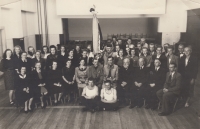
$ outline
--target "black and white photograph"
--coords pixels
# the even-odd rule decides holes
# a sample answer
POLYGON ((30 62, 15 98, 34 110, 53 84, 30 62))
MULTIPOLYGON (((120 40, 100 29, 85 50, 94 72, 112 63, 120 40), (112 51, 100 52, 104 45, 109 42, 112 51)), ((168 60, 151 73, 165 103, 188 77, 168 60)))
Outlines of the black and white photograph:
POLYGON ((200 129, 200 0, 0 0, 0 129, 200 129))

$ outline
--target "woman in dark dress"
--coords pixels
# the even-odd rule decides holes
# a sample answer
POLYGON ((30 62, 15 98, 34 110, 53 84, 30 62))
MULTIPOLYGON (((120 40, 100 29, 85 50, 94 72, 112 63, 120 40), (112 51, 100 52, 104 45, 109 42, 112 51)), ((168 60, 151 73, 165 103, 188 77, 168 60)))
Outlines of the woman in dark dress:
POLYGON ((42 57, 41 59, 41 52, 40 51, 36 51, 35 56, 34 60, 33 58, 32 61, 32 67, 34 68, 35 67, 35 63, 38 62, 42 63, 41 64, 41 69, 44 70, 45 70, 46 64, 45 65, 45 61, 42 57))
POLYGON ((50 53, 49 52, 49 48, 47 46, 43 46, 42 49, 41 54, 41 58, 43 58, 46 62, 47 57, 50 53))
POLYGON ((116 66, 117 64, 119 68, 123 67, 123 62, 124 58, 123 54, 124 55, 123 49, 120 49, 118 52, 119 57, 116 58, 115 62, 116 66))
POLYGON ((26 67, 26 73, 29 74, 31 73, 29 72, 31 72, 33 68, 32 65, 32 60, 29 58, 27 58, 27 53, 26 52, 22 52, 20 62, 19 60, 18 68, 19 70, 22 66, 26 67))
POLYGON ((17 45, 14 47, 13 56, 14 62, 15 66, 14 64, 14 69, 15 69, 17 73, 19 73, 18 69, 18 65, 15 64, 19 64, 19 62, 21 58, 22 49, 21 48, 19 45, 17 45))
MULTIPOLYGON (((74 68, 75 67, 77 66, 77 62, 74 55, 74 50, 72 49, 68 51, 68 55, 67 60, 71 60, 71 64, 74 68)), ((76 58, 77 58, 77 57, 76 56, 76 58)), ((79 60, 79 59, 78 58, 78 60, 79 60)))
POLYGON ((2 68, 0 69, 3 73, 4 71, 4 77, 5 89, 8 90, 9 90, 9 96, 10 104, 11 104, 15 103, 13 102, 15 86, 14 87, 15 77, 14 61, 14 59, 12 57, 12 51, 9 49, 5 50, 5 51, 3 55, 3 59, 1 61, 1 66, 2 68))
POLYGON ((63 89, 65 94, 70 96, 70 100, 72 97, 72 92, 73 94, 76 90, 77 92, 77 87, 75 83, 75 69, 72 65, 71 67, 71 60, 67 60, 66 63, 66 68, 65 66, 62 70, 63 85, 63 89))
POLYGON ((32 111, 31 107, 33 99, 32 94, 31 96, 30 83, 30 77, 27 73, 26 75, 26 67, 22 66, 19 70, 20 73, 16 76, 16 81, 17 79, 16 83, 17 83, 16 87, 17 85, 16 90, 16 99, 19 105, 23 105, 24 103, 24 110, 26 114, 28 111, 32 111))
POLYGON ((30 47, 29 45, 28 50, 27 58, 34 59, 35 57, 35 50, 31 45, 30 47))
POLYGON ((47 70, 51 69, 52 63, 55 59, 57 61, 56 47, 53 45, 51 45, 50 48, 50 55, 47 56, 46 64, 46 68, 47 70))
POLYGON ((47 97, 45 97, 48 93, 46 86, 45 79, 45 74, 46 76, 44 69, 43 71, 41 62, 35 62, 35 67, 33 71, 32 72, 31 77, 32 83, 32 87, 30 88, 33 92, 32 91, 34 98, 40 98, 41 102, 41 106, 43 109, 45 105, 44 104, 44 99, 47 97))
POLYGON ((67 58, 67 54, 66 51, 65 53, 66 49, 64 45, 62 45, 59 53, 58 54, 58 69, 63 69, 61 68, 65 67, 65 63, 67 58))
POLYGON ((57 65, 57 61, 53 61, 52 64, 52 69, 48 71, 47 75, 47 79, 46 80, 48 84, 47 90, 49 91, 50 89, 50 94, 53 94, 55 99, 54 102, 55 106, 58 102, 60 102, 62 95, 63 91, 63 87, 61 83, 62 81, 62 75, 61 70, 58 70, 57 67, 58 63, 57 65))

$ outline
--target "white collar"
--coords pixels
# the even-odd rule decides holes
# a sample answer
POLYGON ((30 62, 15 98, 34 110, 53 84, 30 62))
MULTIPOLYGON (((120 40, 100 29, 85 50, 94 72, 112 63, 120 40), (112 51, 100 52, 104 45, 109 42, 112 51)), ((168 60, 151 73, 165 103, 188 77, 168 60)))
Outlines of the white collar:
POLYGON ((20 75, 19 76, 20 78, 25 79, 26 77, 26 73, 24 76, 20 75))

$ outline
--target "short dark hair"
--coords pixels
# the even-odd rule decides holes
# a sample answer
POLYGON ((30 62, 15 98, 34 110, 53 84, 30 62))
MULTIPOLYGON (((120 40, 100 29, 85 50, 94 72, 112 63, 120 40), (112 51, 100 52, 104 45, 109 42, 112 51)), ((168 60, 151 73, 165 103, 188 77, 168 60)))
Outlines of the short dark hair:
POLYGON ((3 59, 6 59, 6 55, 7 51, 11 51, 11 59, 12 57, 12 50, 10 49, 6 49, 3 55, 3 59))
POLYGON ((87 81, 93 81, 95 80, 91 77, 87 79, 89 80, 87 81))
POLYGON ((155 48, 158 49, 156 48, 161 48, 161 51, 163 49, 162 46, 159 45, 155 48))
POLYGON ((47 48, 47 53, 49 53, 49 49, 48 46, 43 46, 41 52, 43 55, 44 53, 43 48, 47 48))
POLYGON ((110 83, 111 85, 111 81, 110 80, 106 80, 105 82, 104 80, 104 85, 106 83, 110 83))

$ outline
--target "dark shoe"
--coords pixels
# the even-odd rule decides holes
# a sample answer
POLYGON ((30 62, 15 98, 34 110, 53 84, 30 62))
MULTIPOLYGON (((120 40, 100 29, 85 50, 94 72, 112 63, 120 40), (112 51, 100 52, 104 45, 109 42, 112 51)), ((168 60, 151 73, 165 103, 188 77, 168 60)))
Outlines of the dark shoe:
POLYGON ((33 112, 32 111, 31 107, 30 109, 28 109, 29 112, 33 112))
POLYGON ((170 114, 171 113, 161 112, 157 114, 160 116, 166 116, 170 114))
POLYGON ((131 105, 130 104, 129 109, 131 109, 135 107, 137 106, 135 105, 131 105))
POLYGON ((27 111, 23 110, 25 111, 23 112, 27 114, 28 113, 28 109, 27 111))
POLYGON ((10 101, 10 105, 13 105, 15 103, 12 101, 10 101))

